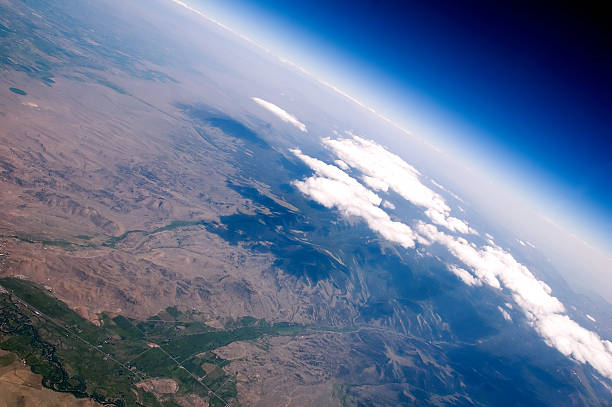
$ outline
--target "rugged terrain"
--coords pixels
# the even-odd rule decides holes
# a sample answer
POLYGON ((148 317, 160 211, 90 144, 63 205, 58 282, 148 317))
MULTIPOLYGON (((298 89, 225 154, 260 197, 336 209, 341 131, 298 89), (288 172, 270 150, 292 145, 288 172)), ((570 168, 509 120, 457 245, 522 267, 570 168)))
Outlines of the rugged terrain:
POLYGON ((57 397, 57 405, 179 405, 184 406, 229 405, 515 405, 529 402, 607 405, 596 400, 606 389, 585 368, 553 352, 526 326, 509 330, 501 316, 487 312, 505 301, 487 291, 468 295, 463 284, 450 279, 440 259, 386 242, 358 221, 346 220, 306 198, 290 183, 310 172, 287 148, 316 143, 289 125, 273 126, 254 112, 249 93, 262 83, 275 83, 274 73, 257 75, 259 65, 280 70, 267 56, 214 24, 170 2, 0 0, 0 301, 0 346, 6 371, 17 372, 35 388, 13 393, 29 400, 57 397), (25 374, 13 355, 19 355, 35 373, 25 374), (513 378, 527 383, 514 390, 513 378), (81 399, 57 395, 70 392, 81 399))

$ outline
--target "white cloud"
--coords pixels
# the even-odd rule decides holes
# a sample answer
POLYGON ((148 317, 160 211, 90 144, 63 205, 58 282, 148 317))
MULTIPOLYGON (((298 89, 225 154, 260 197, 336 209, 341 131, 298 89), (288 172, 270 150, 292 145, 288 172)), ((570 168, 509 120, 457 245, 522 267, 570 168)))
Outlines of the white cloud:
POLYGON ((333 162, 340 168, 345 171, 349 169, 349 166, 343 161, 338 159, 333 162))
POLYGON ((435 180, 431 179, 431 183, 435 186, 444 191, 446 191, 446 188, 437 182, 435 180))
POLYGON ((563 354, 571 357, 583 363, 588 363, 602 374, 612 379, 612 342, 606 340, 602 340, 597 334, 582 327, 572 320, 567 315, 561 314, 554 314, 541 319, 535 327, 538 332, 543 336, 548 344, 555 347, 563 354))
POLYGON ((432 184, 441 190, 445 191, 458 201, 463 202, 465 202, 459 196, 455 194, 451 191, 446 188, 442 185, 435 181, 435 180, 432 179, 430 180, 432 184))
POLYGON ((364 175, 364 182, 373 189, 386 192, 391 189, 413 204, 427 209, 425 213, 434 223, 445 227, 451 231, 467 234, 476 232, 463 221, 450 215, 451 209, 440 195, 424 185, 419 179, 421 173, 412 166, 408 164, 398 156, 390 152, 380 145, 372 141, 356 136, 350 132, 345 132, 353 137, 336 139, 326 138, 322 142, 327 146, 346 164, 361 171, 364 175))
POLYGON ((443 213, 439 212, 432 208, 430 208, 425 211, 425 213, 434 223, 446 227, 448 230, 465 234, 470 234, 468 233, 476 234, 475 230, 474 230, 467 225, 467 223, 457 218, 451 216, 447 216, 443 213))
POLYGON ((470 273, 464 269, 451 264, 448 269, 466 284, 472 286, 481 286, 482 282, 476 278, 470 273))
POLYGON ((297 118, 276 105, 262 99, 256 97, 252 97, 251 99, 278 117, 285 122, 292 124, 303 132, 307 132, 306 125, 300 122, 297 118))
POLYGON ((392 221, 387 213, 379 207, 382 201, 380 197, 336 166, 330 165, 304 154, 299 150, 291 150, 294 154, 310 167, 316 174, 302 181, 295 181, 294 185, 303 193, 328 208, 336 207, 345 216, 354 216, 363 218, 371 229, 381 234, 384 238, 397 243, 406 248, 413 247, 416 236, 409 226, 400 222, 392 221))
POLYGON ((383 207, 388 209, 395 210, 396 208, 394 204, 389 201, 385 200, 382 205, 383 205, 383 207))
POLYGON ((370 187, 375 190, 379 190, 385 192, 387 192, 389 188, 388 184, 382 180, 378 178, 367 176, 363 176, 363 179, 366 184, 370 187))
POLYGON ((476 277, 492 287, 501 288, 501 284, 496 276, 494 271, 486 267, 486 259, 483 259, 476 247, 470 244, 466 239, 461 237, 456 238, 440 231, 433 225, 420 222, 417 228, 418 233, 425 239, 422 241, 426 244, 437 242, 446 246, 453 255, 461 260, 467 265, 472 267, 476 277), (481 267, 473 267, 477 265, 481 267))
POLYGON ((612 379, 612 343, 599 337, 596 333, 583 328, 568 316, 562 303, 553 295, 550 287, 535 277, 526 267, 515 260, 512 255, 495 245, 486 246, 479 249, 472 246, 463 238, 451 236, 437 230, 436 226, 420 223, 417 229, 428 241, 441 243, 447 247, 451 253, 472 270, 475 275, 483 282, 497 289, 507 289, 511 293, 514 300, 526 317, 528 322, 542 337, 548 345, 554 347, 563 354, 583 363, 588 363, 604 376, 612 379))
POLYGON ((500 306, 498 306, 498 310, 501 312, 504 319, 508 321, 512 321, 512 319, 509 313, 504 309, 500 306))

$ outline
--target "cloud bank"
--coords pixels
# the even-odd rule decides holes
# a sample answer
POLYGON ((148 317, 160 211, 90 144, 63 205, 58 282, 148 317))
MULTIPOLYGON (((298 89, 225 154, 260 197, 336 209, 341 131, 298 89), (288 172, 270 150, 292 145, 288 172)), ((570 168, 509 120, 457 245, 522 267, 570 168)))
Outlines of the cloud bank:
POLYGON ((291 151, 317 173, 303 181, 295 181, 294 185, 303 193, 328 208, 337 208, 344 215, 348 217, 355 216, 364 219, 369 227, 387 239, 399 244, 405 248, 414 247, 416 236, 410 227, 400 222, 392 221, 389 215, 379 207, 382 201, 380 197, 336 166, 327 164, 317 159, 307 156, 297 149, 291 151))
POLYGON ((435 223, 445 227, 451 231, 467 234, 476 232, 463 221, 450 215, 451 209, 441 196, 419 181, 420 172, 396 155, 390 152, 380 145, 372 141, 356 136, 350 138, 333 139, 329 138, 323 139, 323 143, 328 147, 345 163, 352 167, 357 169, 364 174, 364 182, 373 189, 385 192, 391 189, 408 201, 417 206, 426 208, 425 214, 435 223))
POLYGON ((448 267, 450 271, 454 274, 467 285, 474 286, 481 286, 482 284, 481 280, 475 277, 470 273, 464 269, 455 265, 449 265, 448 267))
POLYGON ((262 99, 255 97, 250 98, 255 102, 269 111, 278 117, 285 122, 292 124, 303 132, 307 132, 307 127, 294 116, 284 110, 276 105, 262 99))
POLYGON ((508 321, 512 321, 512 319, 509 313, 505 309, 500 306, 497 307, 500 312, 504 318, 504 319, 508 321))
MULTIPOLYGON (((345 216, 361 217, 371 229, 379 233, 385 238, 406 248, 414 247, 416 242, 425 245, 439 244, 445 246, 449 252, 460 263, 447 266, 450 272, 467 285, 475 287, 485 285, 509 293, 527 321, 549 346, 553 347, 564 355, 582 363, 588 363, 602 375, 612 380, 612 342, 601 338, 598 334, 582 327, 568 316, 565 308, 546 283, 537 279, 529 269, 515 260, 513 256, 498 246, 490 238, 485 246, 479 247, 464 237, 451 235, 438 229, 437 225, 442 226, 452 232, 477 233, 463 221, 450 216, 451 210, 442 197, 422 184, 419 179, 420 173, 396 155, 389 152, 375 142, 355 136, 350 139, 323 139, 323 143, 332 150, 343 164, 359 170, 363 175, 363 184, 339 168, 304 154, 299 150, 291 151, 315 172, 313 176, 293 183, 301 192, 328 208, 337 208, 345 216), (374 191, 386 191, 391 189, 408 201, 424 209, 425 213, 434 224, 419 221, 413 228, 402 222, 393 221, 383 208, 383 200, 374 191)), ((503 317, 510 323, 513 319, 505 309, 498 308, 503 317)))

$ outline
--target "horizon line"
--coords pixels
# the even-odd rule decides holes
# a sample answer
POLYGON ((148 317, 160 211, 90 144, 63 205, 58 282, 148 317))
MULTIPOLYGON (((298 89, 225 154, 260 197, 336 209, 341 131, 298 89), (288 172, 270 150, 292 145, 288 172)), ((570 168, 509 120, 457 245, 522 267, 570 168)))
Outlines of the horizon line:
MULTIPOLYGON (((194 13, 252 45, 253 45, 288 66, 306 75, 313 80, 321 84, 362 108, 371 113, 410 137, 414 137, 437 152, 451 158, 454 157, 439 147, 433 144, 425 138, 414 133, 403 127, 388 117, 334 85, 316 76, 305 68, 289 59, 277 54, 273 51, 262 44, 222 22, 186 3, 187 0, 168 0, 194 13)), ((595 237, 591 236, 590 242, 572 232, 569 225, 565 226, 560 225, 558 221, 554 221, 544 214, 531 203, 521 200, 519 201, 542 220, 559 229, 591 249, 600 253, 612 262, 612 252, 606 248, 606 243, 595 237)), ((462 160, 453 158, 453 160, 470 172, 475 171, 462 160)))

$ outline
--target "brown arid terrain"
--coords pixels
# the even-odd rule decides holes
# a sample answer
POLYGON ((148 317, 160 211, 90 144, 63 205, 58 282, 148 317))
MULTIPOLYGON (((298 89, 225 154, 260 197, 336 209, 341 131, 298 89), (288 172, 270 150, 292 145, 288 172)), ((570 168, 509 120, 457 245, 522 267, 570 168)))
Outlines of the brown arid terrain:
MULTIPOLYGON (((297 405, 324 405, 334 406, 351 405, 357 401, 345 391, 337 377, 348 378, 359 385, 352 386, 351 393, 359 395, 359 399, 380 404, 401 404, 398 392, 407 397, 418 389, 406 383, 410 380, 418 382, 432 380, 443 382, 452 379, 453 371, 446 366, 436 363, 440 349, 430 348, 421 339, 390 335, 388 330, 371 327, 363 327, 351 332, 323 331, 313 335, 299 335, 292 337, 270 337, 248 342, 235 342, 214 351, 221 357, 232 362, 226 367, 228 372, 236 375, 239 400, 247 405, 265 406, 270 405, 292 406, 297 405), (403 340, 411 343, 412 351, 401 350, 403 340), (406 377, 406 370, 410 371, 411 377, 406 377), (381 387, 380 382, 389 383, 381 387), (432 376, 431 369, 435 370, 432 376)), ((468 400, 462 395, 452 393, 439 398, 438 403, 443 404, 451 401, 468 400)))
MULTIPOLYGON (((247 284, 263 284, 256 275, 270 263, 264 258, 255 258, 205 232, 190 236, 189 227, 143 236, 138 233, 131 234, 116 248, 102 246, 106 240, 132 230, 151 231, 177 221, 213 221, 224 215, 252 211, 253 205, 225 185, 237 174, 227 154, 205 141, 178 109, 166 106, 170 114, 164 114, 133 97, 97 84, 56 77, 52 87, 31 81, 26 75, 5 70, 1 72, 3 85, 1 99, 2 125, 0 145, 2 210, 0 227, 8 254, 2 275, 22 275, 49 286, 60 297, 85 315, 93 316, 101 310, 120 311, 132 316, 149 316, 174 303, 182 288, 193 283, 196 276, 205 282, 213 300, 236 305, 236 309, 226 311, 229 315, 250 314, 245 307, 241 290, 253 290, 247 284), (227 301, 213 294, 216 290, 230 295, 232 287, 240 296, 227 301), (28 88, 27 96, 12 94, 8 88, 13 85, 28 88)), ((240 148, 240 142, 223 139, 228 149, 240 148)), ((218 130, 210 128, 211 134, 224 138, 218 130)))
MULTIPOLYGON (((271 266, 275 258, 266 253, 255 253, 227 242, 192 222, 218 222, 222 215, 266 213, 268 209, 239 194, 227 184, 252 186, 287 206, 292 207, 267 191, 270 187, 249 177, 235 161, 234 154, 251 146, 209 123, 193 118, 177 101, 184 100, 195 102, 215 100, 217 91, 201 75, 172 65, 159 66, 139 55, 124 55, 119 66, 108 61, 101 50, 105 33, 90 32, 85 39, 78 36, 80 25, 62 27, 76 34, 59 38, 44 35, 65 17, 59 7, 47 21, 28 16, 18 0, 3 0, 6 27, 24 20, 38 28, 30 30, 36 38, 13 42, 7 51, 14 64, 30 62, 31 53, 51 66, 48 80, 38 80, 6 63, 0 73, 0 118, 0 198, 4 209, 0 213, 0 232, 7 255, 0 276, 22 276, 48 286, 57 296, 92 321, 103 310, 144 318, 180 301, 184 307, 206 307, 214 318, 256 314, 277 320, 301 320, 309 318, 296 290, 312 289, 271 266), (67 54, 83 55, 94 69, 34 45, 47 41, 67 54), (11 87, 28 89, 26 95, 13 94, 11 87), (196 96, 202 92, 212 92, 204 97, 196 96), (263 272, 274 274, 264 278, 263 272), (115 238, 122 240, 108 244, 115 238)), ((82 7, 97 10, 96 1, 82 7)), ((112 0, 108 5, 121 9, 112 0)))
MULTIPOLYGON (((0 350, 0 362, 0 406, 35 405, 79 406, 295 406, 498 405, 487 398, 514 391, 511 380, 497 373, 504 367, 529 364, 537 372, 561 371, 576 405, 589 405, 603 385, 590 378, 587 368, 555 353, 521 324, 511 332, 503 316, 487 311, 512 300, 508 294, 472 293, 452 277, 440 257, 387 242, 358 219, 346 218, 310 200, 297 190, 294 182, 313 172, 289 150, 297 147, 330 158, 319 139, 348 126, 331 118, 326 106, 333 106, 346 117, 363 116, 364 109, 249 42, 173 0, 0 0, 0 350), (305 120, 308 132, 276 117, 252 100, 256 97, 285 97, 289 107, 298 97, 321 124, 305 120), (480 386, 485 377, 499 379, 493 387, 480 386)), ((536 388, 546 381, 526 368, 520 378, 536 388)), ((550 391, 543 396, 558 400, 567 395, 550 391)), ((519 393, 518 401, 530 400, 534 392, 519 393)), ((409 214, 423 217, 406 204, 409 214)))
POLYGON ((41 376, 32 373, 29 367, 25 365, 17 356, 9 352, 0 350, 0 398, 0 406, 5 407, 18 407, 37 406, 60 407, 93 407, 101 405, 89 399, 77 399, 73 395, 59 393, 42 387, 41 382, 41 376))
MULTIPOLYGON (((209 327, 222 328, 227 321, 250 315, 271 322, 313 323, 327 321, 335 307, 344 309, 342 316, 355 312, 343 289, 326 280, 313 285, 275 266, 275 256, 269 252, 251 250, 241 244, 232 244, 203 227, 229 215, 269 213, 269 209, 238 193, 230 184, 251 187, 293 212, 298 209, 272 193, 269 186, 249 177, 235 162, 235 154, 252 148, 250 144, 209 123, 193 117, 179 101, 196 102, 212 100, 221 92, 199 73, 151 60, 139 50, 130 55, 125 49, 106 49, 107 34, 78 24, 90 7, 106 18, 133 18, 131 6, 146 14, 145 8, 133 5, 122 9, 112 0, 110 11, 102 11, 96 2, 89 1, 75 9, 55 8, 43 1, 30 7, 17 0, 2 0, 0 22, 11 34, 23 30, 23 37, 3 38, 4 61, 0 73, 0 220, 0 277, 13 277, 35 282, 90 322, 100 327, 103 313, 145 320, 172 305, 187 311, 196 309, 209 327), (76 22, 64 23, 72 12, 76 22), (57 30, 73 34, 56 37, 57 30), (108 59, 108 51, 120 57, 108 59), (20 94, 9 89, 24 89, 20 94)), ((304 376, 283 377, 282 390, 300 384, 288 397, 286 405, 307 405, 338 404, 333 399, 333 368, 324 366, 304 376)), ((239 399, 244 406, 274 397, 266 385, 258 389, 260 380, 273 380, 282 373, 265 364, 255 364, 240 374, 239 399)), ((161 400, 170 393, 162 377, 135 382, 135 386, 156 395, 161 400)), ((181 395, 184 405, 205 405, 202 398, 181 395)), ((228 374, 246 369, 242 360, 225 367, 228 374)), ((117 20, 106 29, 122 37, 117 20)), ((222 352, 227 360, 236 359, 230 346, 222 352)), ((165 3, 184 17, 192 24, 194 17, 165 3)), ((282 345, 276 357, 292 359, 282 345)), ((37 389, 30 397, 53 392, 37 389)), ((145 31, 144 21, 131 22, 145 31)), ((271 344, 270 358, 278 351, 271 344)), ((41 381, 31 374, 29 381, 41 381)))

